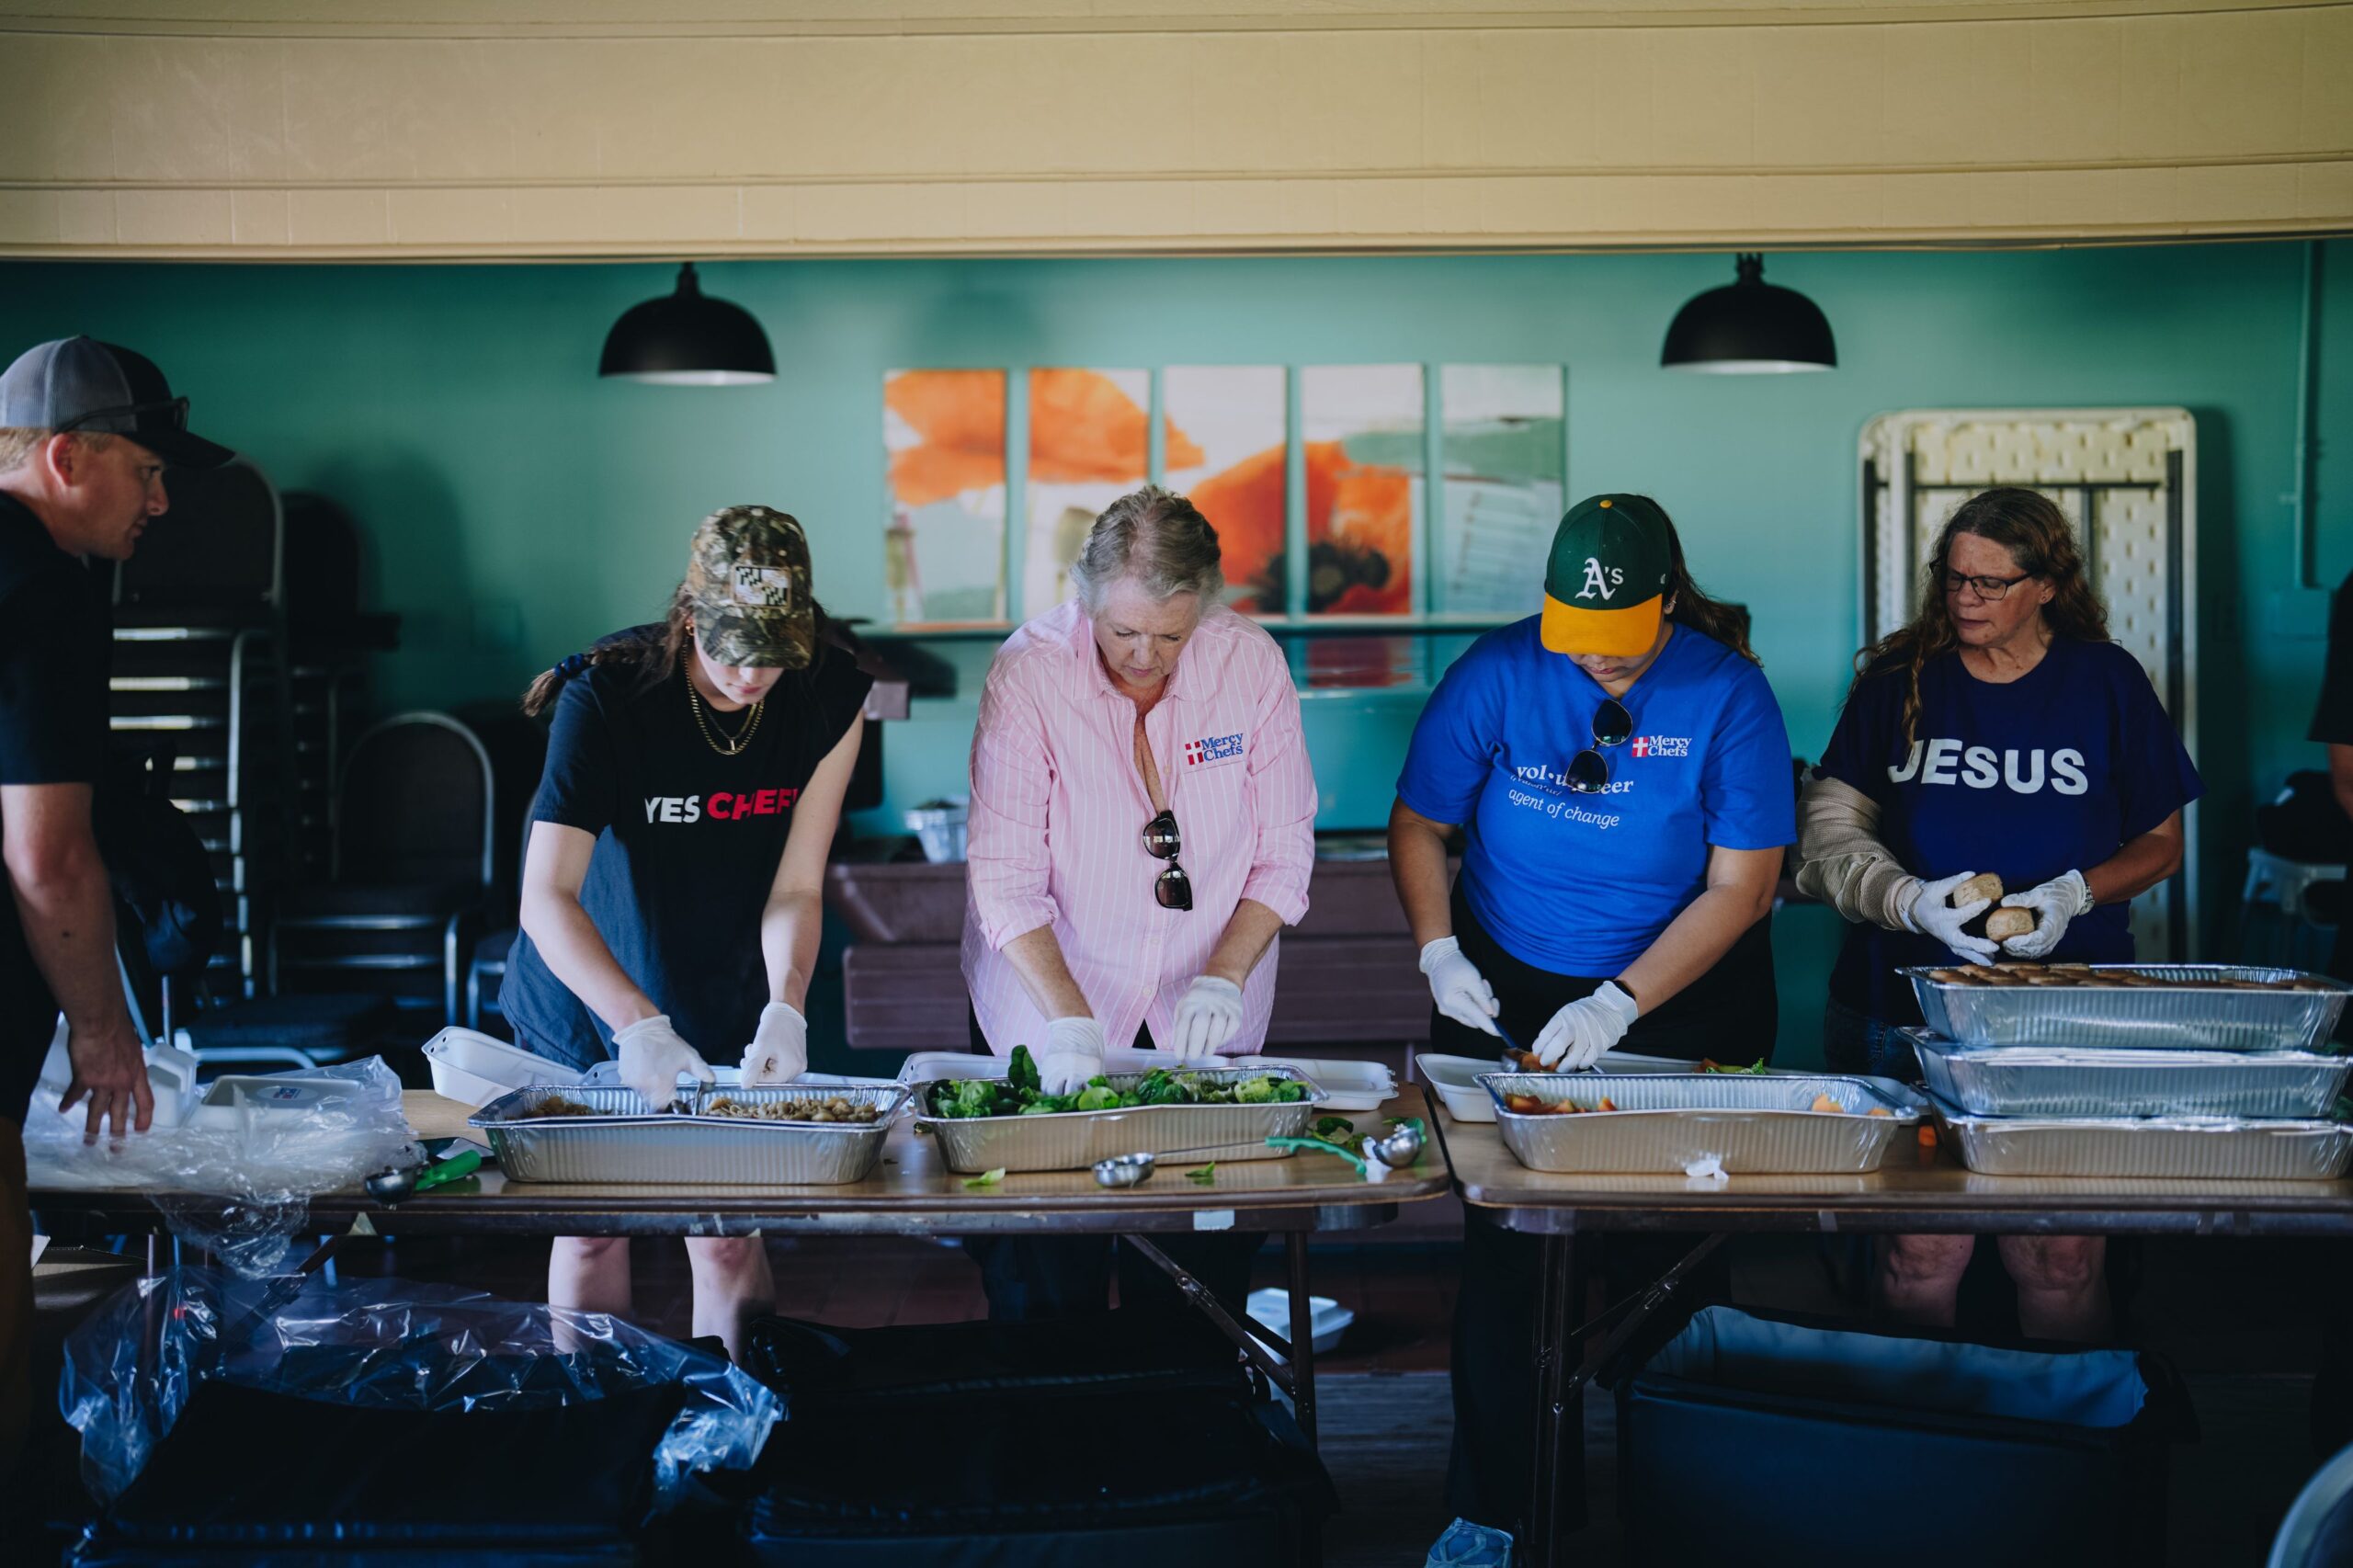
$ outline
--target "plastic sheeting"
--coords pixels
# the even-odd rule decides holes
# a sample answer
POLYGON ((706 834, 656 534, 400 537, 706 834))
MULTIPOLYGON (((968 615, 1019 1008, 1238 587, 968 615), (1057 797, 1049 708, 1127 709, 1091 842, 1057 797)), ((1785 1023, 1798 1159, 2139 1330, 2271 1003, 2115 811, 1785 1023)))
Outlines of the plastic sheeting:
POLYGON ((236 1273, 256 1278, 282 1269, 293 1238, 307 1223, 309 1199, 322 1193, 349 1187, 380 1172, 418 1164, 423 1156, 402 1111, 400 1080, 380 1057, 267 1076, 259 1081, 301 1090, 285 1096, 293 1108, 273 1108, 267 1096, 243 1095, 230 1107, 204 1106, 184 1124, 85 1142, 84 1108, 63 1115, 47 1084, 35 1096, 23 1128, 29 1175, 34 1187, 138 1189, 151 1194, 176 1236, 207 1248, 236 1273))
POLYGON ((626 1390, 679 1382, 688 1397, 651 1456, 658 1508, 678 1502, 693 1471, 749 1469, 784 1408, 778 1395, 718 1356, 653 1335, 611 1316, 507 1301, 458 1288, 374 1278, 334 1285, 314 1275, 258 1281, 211 1269, 178 1268, 124 1289, 69 1338, 59 1401, 66 1421, 82 1434, 84 1477, 100 1501, 112 1502, 137 1475, 199 1384, 211 1380, 347 1405, 427 1412, 540 1409, 590 1402, 626 1390))

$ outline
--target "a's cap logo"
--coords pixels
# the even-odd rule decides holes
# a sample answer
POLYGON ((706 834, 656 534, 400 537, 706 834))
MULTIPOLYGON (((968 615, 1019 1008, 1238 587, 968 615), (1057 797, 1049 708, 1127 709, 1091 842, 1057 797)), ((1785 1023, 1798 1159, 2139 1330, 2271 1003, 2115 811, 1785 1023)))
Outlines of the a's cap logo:
POLYGON ((1615 587, 1623 583, 1623 570, 1612 568, 1605 569, 1597 558, 1588 557, 1586 562, 1584 585, 1575 597, 1581 600, 1597 596, 1606 600, 1614 597, 1615 587))
POLYGON ((773 568, 739 564, 732 570, 733 598, 737 604, 758 608, 790 608, 793 599, 793 585, 790 573, 773 568))

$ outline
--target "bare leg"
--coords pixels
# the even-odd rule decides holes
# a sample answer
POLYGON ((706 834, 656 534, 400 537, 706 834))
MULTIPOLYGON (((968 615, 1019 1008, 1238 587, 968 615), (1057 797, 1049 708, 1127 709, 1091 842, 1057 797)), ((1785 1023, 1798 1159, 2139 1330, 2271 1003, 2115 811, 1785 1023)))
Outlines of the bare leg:
POLYGON ((749 1318, 773 1310, 776 1291, 763 1238, 754 1237, 688 1237, 686 1243, 694 1282, 693 1331, 697 1336, 716 1335, 724 1341, 730 1358, 740 1359, 742 1331, 749 1318))
POLYGON ((1998 1238, 2001 1256, 2018 1290, 2020 1333, 2029 1337, 2078 1342, 2099 1342, 2111 1334, 2112 1315, 2105 1277, 2105 1237, 2008 1235, 1998 1238))
MULTIPOLYGON (((633 1312, 628 1237, 557 1237, 551 1244, 549 1272, 548 1300, 551 1306, 630 1318, 633 1312)), ((566 1332, 558 1327, 558 1349, 574 1348, 563 1343, 566 1332)))
POLYGON ((1960 1283, 1974 1247, 1972 1235, 1920 1235, 1888 1236, 1881 1242, 1876 1284, 1879 1305, 1887 1315, 1898 1321, 1928 1326, 1951 1327, 1955 1323, 1960 1283))

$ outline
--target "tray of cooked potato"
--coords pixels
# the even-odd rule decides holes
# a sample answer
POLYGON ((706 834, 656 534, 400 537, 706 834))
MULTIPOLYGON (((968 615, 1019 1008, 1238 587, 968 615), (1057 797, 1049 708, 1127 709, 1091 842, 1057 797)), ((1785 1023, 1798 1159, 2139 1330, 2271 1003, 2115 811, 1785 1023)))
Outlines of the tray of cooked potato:
POLYGON ((1927 1026, 1934 1033, 1971 1047, 2018 1045, 2255 1051, 2322 1050, 2353 987, 2328 978, 2281 968, 2219 965, 2100 965, 2006 961, 1992 965, 1920 966, 1900 971, 1912 981, 1927 1026))
POLYGON ((911 1096, 905 1086, 781 1085, 705 1087, 692 1092, 680 1110, 656 1109, 625 1085, 583 1085, 521 1088, 486 1104, 468 1122, 485 1134, 506 1176, 517 1181, 748 1186, 849 1184, 864 1179, 878 1163, 891 1123, 911 1096))
POLYGON ((1587 1173, 1853 1174, 1875 1170, 1898 1135, 1920 1122, 1926 1104, 1916 1094, 1887 1079, 1831 1074, 1494 1073, 1477 1079, 1492 1096, 1500 1140, 1524 1165, 1538 1171, 1587 1173))

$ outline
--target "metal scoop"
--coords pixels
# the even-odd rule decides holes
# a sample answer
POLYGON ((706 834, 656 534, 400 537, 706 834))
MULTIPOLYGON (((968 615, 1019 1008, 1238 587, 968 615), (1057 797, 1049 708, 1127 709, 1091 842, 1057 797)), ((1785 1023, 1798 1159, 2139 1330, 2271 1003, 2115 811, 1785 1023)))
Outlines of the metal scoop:
POLYGON ((1184 1155, 1194 1155, 1256 1147, 1250 1140, 1234 1140, 1217 1144, 1155 1152, 1142 1152, 1108 1157, 1096 1163, 1091 1168, 1099 1186, 1110 1188, 1131 1187, 1139 1185, 1152 1175, 1159 1158, 1184 1155))

